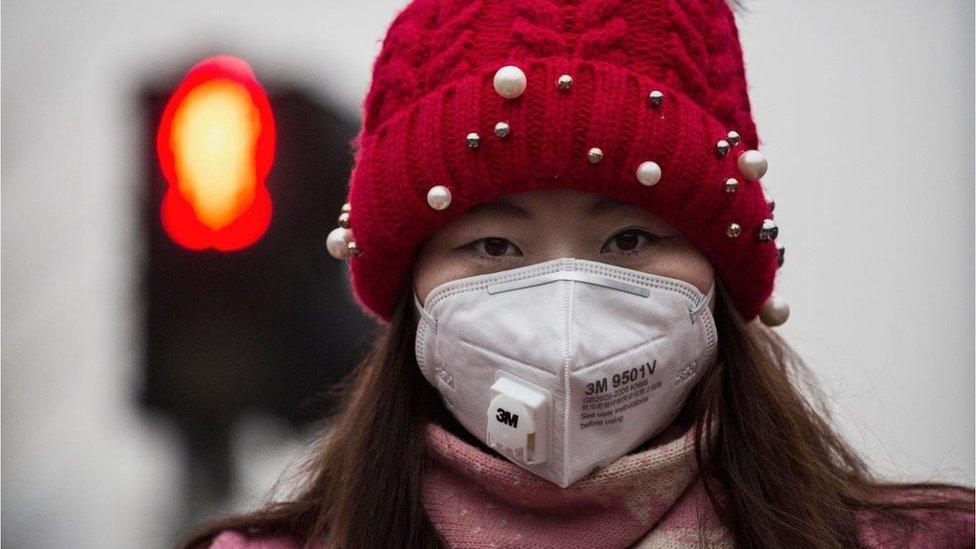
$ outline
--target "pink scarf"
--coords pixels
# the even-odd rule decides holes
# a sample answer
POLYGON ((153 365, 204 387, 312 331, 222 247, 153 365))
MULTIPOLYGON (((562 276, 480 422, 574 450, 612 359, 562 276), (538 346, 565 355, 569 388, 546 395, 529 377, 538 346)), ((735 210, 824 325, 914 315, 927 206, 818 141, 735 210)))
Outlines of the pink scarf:
MULTIPOLYGON (((471 445, 442 428, 431 423, 426 434, 433 465, 424 484, 424 502, 431 520, 451 548, 533 547, 667 548, 714 547, 734 547, 732 537, 719 521, 705 493, 693 456, 693 430, 674 425, 653 440, 648 449, 625 456, 565 489, 540 478, 499 457, 471 445)), ((974 547, 974 514, 964 512, 912 511, 927 527, 907 532, 875 521, 868 512, 859 512, 861 540, 865 547, 887 548, 896 546, 923 549, 974 547)))
MULTIPOLYGON (((628 547, 673 549, 695 547, 733 547, 731 536, 720 524, 702 486, 693 457, 693 431, 674 425, 656 438, 648 449, 625 456, 564 490, 502 459, 471 445, 432 423, 426 433, 432 463, 423 487, 424 504, 433 523, 451 548, 546 548, 584 547, 621 548, 628 547)), ((897 546, 925 549, 973 547, 974 527, 973 513, 918 512, 928 527, 906 534, 869 520, 870 516, 862 514, 862 541, 865 547, 887 548, 897 546)), ((224 531, 213 541, 212 549, 298 549, 300 542, 283 538, 249 538, 235 531, 224 531)))
POLYGON ((452 548, 519 547, 601 547, 610 548, 639 547, 700 547, 702 543, 699 525, 705 524, 704 534, 712 547, 732 547, 731 540, 716 519, 702 487, 693 456, 693 431, 673 426, 655 439, 650 448, 625 456, 565 489, 540 478, 501 458, 487 453, 467 443, 441 427, 431 424, 427 430, 428 445, 433 464, 424 487, 425 506, 435 526, 452 548))

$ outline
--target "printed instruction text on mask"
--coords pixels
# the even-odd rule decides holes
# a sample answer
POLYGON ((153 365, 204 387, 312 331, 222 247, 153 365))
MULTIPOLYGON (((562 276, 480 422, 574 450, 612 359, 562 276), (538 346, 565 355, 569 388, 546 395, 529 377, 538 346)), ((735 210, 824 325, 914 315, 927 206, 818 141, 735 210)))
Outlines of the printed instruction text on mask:
POLYGON ((632 367, 610 375, 605 375, 586 383, 581 407, 580 424, 581 429, 623 422, 623 413, 632 408, 648 401, 650 393, 662 386, 662 381, 651 379, 657 367, 657 359, 632 367))

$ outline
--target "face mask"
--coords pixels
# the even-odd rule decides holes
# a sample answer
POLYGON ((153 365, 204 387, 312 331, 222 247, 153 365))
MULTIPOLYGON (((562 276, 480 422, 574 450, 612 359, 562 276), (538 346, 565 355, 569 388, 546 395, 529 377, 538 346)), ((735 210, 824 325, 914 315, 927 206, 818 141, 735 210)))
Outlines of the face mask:
POLYGON ((667 427, 677 415, 692 388, 715 359, 717 336, 708 302, 715 284, 705 296, 690 283, 592 261, 564 258, 505 271, 451 281, 432 290, 423 307, 414 297, 420 316, 416 340, 417 361, 424 376, 439 391, 446 406, 466 429, 512 462, 564 488, 598 467, 611 463, 667 427))

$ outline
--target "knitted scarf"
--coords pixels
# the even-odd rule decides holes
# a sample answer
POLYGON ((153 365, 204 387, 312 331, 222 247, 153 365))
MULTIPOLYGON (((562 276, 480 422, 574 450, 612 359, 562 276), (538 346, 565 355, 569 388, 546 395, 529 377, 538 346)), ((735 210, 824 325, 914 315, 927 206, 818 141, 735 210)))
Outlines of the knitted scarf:
POLYGON ((426 477, 423 492, 425 506, 432 522, 452 548, 517 547, 603 547, 607 548, 646 547, 680 548, 702 546, 703 534, 712 547, 732 547, 731 539, 719 523, 705 494, 694 462, 693 429, 674 425, 653 440, 648 448, 623 457, 564 489, 529 472, 502 458, 490 454, 464 441, 437 424, 429 424, 426 435, 432 466, 426 477))
MULTIPOLYGON (((623 457, 564 489, 464 441, 438 425, 429 424, 425 432, 432 463, 424 479, 423 496, 427 514, 451 548, 563 548, 567 547, 644 548, 734 547, 731 535, 721 526, 705 493, 693 456, 693 430, 674 424, 642 450, 623 457)), ((970 512, 915 511, 926 527, 907 531, 877 522, 867 514, 859 513, 863 547, 873 548, 907 547, 917 549, 974 548, 974 515, 970 512)), ((229 529, 213 539, 212 549, 297 549, 305 545, 286 538, 251 538, 229 529)))

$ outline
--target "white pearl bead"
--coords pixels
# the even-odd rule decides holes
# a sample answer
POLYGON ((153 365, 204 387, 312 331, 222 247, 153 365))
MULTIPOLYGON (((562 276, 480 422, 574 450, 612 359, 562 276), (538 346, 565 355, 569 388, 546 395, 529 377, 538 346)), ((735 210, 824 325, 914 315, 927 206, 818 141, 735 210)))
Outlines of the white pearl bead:
POLYGON ((636 173, 636 177, 641 184, 647 186, 652 186, 660 181, 662 173, 660 166, 656 163, 652 161, 645 161, 638 166, 636 173))
POLYGON ((757 150, 747 150, 739 156, 737 162, 740 173, 749 181, 756 181, 762 178, 765 174, 768 167, 768 163, 764 154, 757 150))
POLYGON ((501 68, 495 73, 493 82, 495 91, 502 97, 508 99, 513 99, 519 97, 525 91, 527 84, 527 79, 525 74, 518 66, 509 65, 501 68))
POLYGON ((444 210, 450 206, 452 198, 451 192, 446 186, 434 186, 428 191, 427 200, 430 207, 436 210, 444 210))
POLYGON ((340 227, 333 230, 328 234, 326 243, 327 249, 331 255, 337 259, 343 260, 347 259, 350 255, 348 248, 348 243, 352 241, 352 230, 340 227))
POLYGON ((790 314, 790 310, 789 306, 784 299, 774 294, 768 298, 766 302, 763 304, 759 314, 760 319, 765 325, 774 327, 781 325, 786 322, 790 314))

